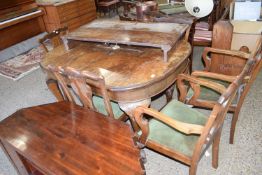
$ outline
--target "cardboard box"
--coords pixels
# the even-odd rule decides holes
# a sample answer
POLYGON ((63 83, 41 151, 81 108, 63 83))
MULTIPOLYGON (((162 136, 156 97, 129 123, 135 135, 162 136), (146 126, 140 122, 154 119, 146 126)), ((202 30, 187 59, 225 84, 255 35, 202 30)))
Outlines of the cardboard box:
POLYGON ((231 20, 231 24, 232 24, 234 28, 233 32, 233 36, 231 45, 231 49, 235 50, 239 50, 242 46, 247 46, 251 52, 253 51, 256 45, 257 40, 260 38, 262 30, 262 21, 245 21, 231 20))

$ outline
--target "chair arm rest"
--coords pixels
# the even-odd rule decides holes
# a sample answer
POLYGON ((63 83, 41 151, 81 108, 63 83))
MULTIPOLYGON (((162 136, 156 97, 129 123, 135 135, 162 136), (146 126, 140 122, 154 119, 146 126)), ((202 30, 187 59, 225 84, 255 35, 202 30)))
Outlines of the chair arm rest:
MULTIPOLYGON (((145 121, 142 114, 146 114, 172 127, 173 128, 177 129, 177 130, 186 134, 200 134, 203 132, 203 128, 205 128, 201 125, 191 124, 178 121, 169 117, 169 116, 163 114, 151 108, 143 107, 144 106, 140 106, 136 108, 134 113, 135 119, 138 124, 142 130, 142 134, 145 123, 145 121)), ((147 124, 148 126, 148 122, 146 122, 147 124)))
POLYGON ((204 86, 209 88, 222 94, 223 93, 226 91, 226 87, 218 83, 210 81, 197 78, 189 75, 183 74, 179 74, 178 77, 178 83, 181 83, 182 80, 185 80, 189 82, 189 83, 193 83, 195 84, 204 86))
POLYGON ((190 75, 197 77, 203 77, 215 79, 224 81, 229 82, 233 82, 236 78, 236 76, 231 76, 222 74, 209 72, 203 71, 195 71, 190 75))
POLYGON ((209 47, 205 47, 203 52, 202 57, 205 63, 207 70, 210 66, 210 64, 211 58, 207 55, 210 53, 214 53, 223 55, 236 56, 235 58, 243 59, 247 60, 250 56, 250 54, 248 53, 242 52, 244 51, 230 50, 226 50, 214 48, 209 47))
POLYGON ((193 89, 194 93, 192 97, 189 99, 194 100, 198 99, 199 96, 201 92, 201 88, 200 85, 211 89, 221 94, 222 94, 226 91, 226 87, 221 84, 214 82, 202 79, 192 76, 184 74, 179 74, 177 80, 177 87, 179 91, 179 101, 186 103, 187 99, 188 88, 190 87, 193 89), (189 82, 189 85, 190 86, 185 85, 185 81, 189 82))

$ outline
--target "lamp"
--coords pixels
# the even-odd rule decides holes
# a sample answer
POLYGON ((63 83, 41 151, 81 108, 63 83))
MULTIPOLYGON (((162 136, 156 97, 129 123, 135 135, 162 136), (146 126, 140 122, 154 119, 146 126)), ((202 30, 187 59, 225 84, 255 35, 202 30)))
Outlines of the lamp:
POLYGON ((185 0, 185 6, 188 12, 192 15, 198 18, 201 18, 206 16, 212 12, 214 4, 213 0, 185 0))

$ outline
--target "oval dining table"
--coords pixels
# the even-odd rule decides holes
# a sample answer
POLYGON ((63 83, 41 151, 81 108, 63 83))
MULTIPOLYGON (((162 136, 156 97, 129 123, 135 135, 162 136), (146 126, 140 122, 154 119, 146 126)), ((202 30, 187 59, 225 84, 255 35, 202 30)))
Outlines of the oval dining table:
MULTIPOLYGON (((47 66, 50 64, 64 67, 68 66, 83 71, 88 71, 103 76, 108 90, 109 98, 113 101, 117 102, 122 110, 133 120, 133 110, 138 106, 149 106, 151 102, 151 97, 155 96, 166 90, 175 82, 177 75, 188 70, 189 61, 189 57, 191 53, 191 45, 186 41, 181 39, 170 51, 168 56, 169 58, 167 62, 163 61, 163 53, 160 48, 144 47, 121 45, 114 45, 91 42, 79 42, 76 46, 69 50, 66 50, 62 44, 46 54, 41 64, 42 68, 46 70, 47 66)), ((49 88, 57 98, 58 102, 62 100, 62 97, 58 90, 53 88, 58 86, 49 84, 49 88)), ((48 80, 56 80, 49 72, 48 74, 47 82, 52 82, 48 80)))

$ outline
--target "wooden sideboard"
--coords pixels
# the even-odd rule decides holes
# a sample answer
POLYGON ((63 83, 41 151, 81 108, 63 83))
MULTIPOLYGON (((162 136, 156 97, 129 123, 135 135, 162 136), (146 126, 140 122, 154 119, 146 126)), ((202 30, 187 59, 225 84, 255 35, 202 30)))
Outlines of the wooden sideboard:
POLYGON ((71 30, 72 30, 95 19, 96 17, 96 8, 94 0, 66 0, 58 3, 38 3, 38 6, 42 7, 44 9, 45 13, 44 17, 43 17, 45 25, 47 32, 50 32, 59 28, 66 26, 71 30))

